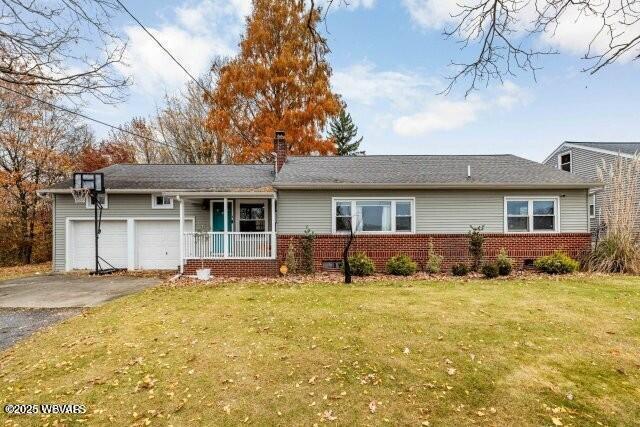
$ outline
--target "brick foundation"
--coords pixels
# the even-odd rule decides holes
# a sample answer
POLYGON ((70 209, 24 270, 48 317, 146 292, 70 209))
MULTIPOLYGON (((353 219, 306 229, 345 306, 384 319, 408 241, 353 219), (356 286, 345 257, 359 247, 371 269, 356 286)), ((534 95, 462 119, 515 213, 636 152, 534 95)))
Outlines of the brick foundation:
MULTIPOLYGON (((468 237, 464 234, 412 234, 410 235, 358 235, 349 253, 364 252, 375 262, 377 271, 384 272, 388 258, 400 253, 405 253, 418 262, 421 268, 426 258, 429 241, 433 241, 435 251, 443 257, 443 270, 447 271, 454 263, 471 263, 468 251, 468 237)), ((587 233, 529 234, 516 235, 510 234, 487 233, 484 246, 486 259, 494 259, 502 247, 506 249, 510 257, 516 261, 518 268, 522 268, 525 261, 534 259, 560 249, 565 251, 574 258, 578 258, 591 249, 591 235, 587 233)), ((192 275, 204 264, 205 268, 210 268, 213 276, 242 277, 277 276, 279 267, 284 262, 289 245, 292 240, 298 248, 302 237, 298 235, 277 235, 277 260, 203 260, 188 260, 185 266, 185 274, 192 275)), ((316 235, 314 258, 316 271, 322 271, 322 261, 341 260, 346 237, 332 234, 316 235)))
MULTIPOLYGON (((462 262, 467 263, 471 261, 468 251, 468 237, 464 234, 413 234, 409 235, 358 235, 349 253, 364 252, 375 262, 377 271, 384 272, 388 258, 400 253, 406 253, 422 266, 427 256, 428 244, 431 239, 436 252, 443 256, 443 270, 448 270, 453 264, 462 262)), ((485 233, 485 259, 493 259, 503 247, 521 269, 525 261, 549 254, 558 249, 566 251, 571 257, 578 258, 591 249, 591 235, 587 233, 525 234, 520 235, 492 233, 485 233)), ((316 237, 314 257, 316 271, 322 271, 322 261, 341 260, 346 237, 329 234, 321 234, 316 237)), ((284 262, 289 245, 292 240, 298 245, 302 237, 298 235, 277 235, 278 266, 284 262)))
POLYGON ((201 269, 204 264, 204 268, 210 268, 212 276, 243 277, 276 276, 278 273, 278 264, 276 260, 248 260, 226 259, 209 259, 201 261, 197 260, 187 260, 184 270, 184 274, 189 275, 195 275, 197 269, 201 269))

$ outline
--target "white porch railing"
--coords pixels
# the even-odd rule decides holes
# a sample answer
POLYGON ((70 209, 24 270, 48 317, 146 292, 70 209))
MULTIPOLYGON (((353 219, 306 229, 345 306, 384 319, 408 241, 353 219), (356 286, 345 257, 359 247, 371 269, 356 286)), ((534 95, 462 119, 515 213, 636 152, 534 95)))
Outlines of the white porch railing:
POLYGON ((184 259, 212 259, 225 258, 248 259, 267 259, 275 257, 275 232, 186 232, 184 235, 184 259))

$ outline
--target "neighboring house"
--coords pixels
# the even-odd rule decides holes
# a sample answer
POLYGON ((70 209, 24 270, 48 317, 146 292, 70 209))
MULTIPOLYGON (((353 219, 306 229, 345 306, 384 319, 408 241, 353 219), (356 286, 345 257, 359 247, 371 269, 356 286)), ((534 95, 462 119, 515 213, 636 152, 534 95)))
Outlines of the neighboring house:
MULTIPOLYGON (((358 233, 351 252, 365 251, 374 261, 381 272, 388 258, 399 253, 406 253, 421 263, 425 260, 430 240, 443 257, 446 269, 453 263, 469 261, 467 232, 470 225, 485 225, 487 258, 493 258, 502 247, 521 265, 557 249, 564 249, 575 257, 590 248, 590 240, 587 200, 589 189, 598 186, 597 180, 584 178, 512 155, 300 157, 287 155, 284 138, 275 141, 276 165, 116 165, 103 169, 106 186, 100 243, 101 255, 116 267, 133 269, 182 268, 189 275, 202 266, 210 267, 215 275, 276 275, 291 243, 298 246, 307 226, 316 233, 314 257, 316 270, 336 270, 339 266, 348 228, 352 223, 358 233)), ((75 205, 67 182, 42 192, 53 197, 54 233, 54 266, 57 271, 93 268, 93 211, 89 205, 75 205)))
MULTIPOLYGON (((544 164, 566 171, 591 181, 598 181, 598 168, 604 165, 609 165, 620 156, 626 159, 630 159, 640 152, 640 143, 600 142, 580 142, 566 141, 561 144, 544 160, 544 164)), ((593 188, 589 195, 589 207, 590 229, 595 240, 598 235, 598 231, 603 231, 602 215, 601 208, 603 200, 607 195, 606 182, 604 188, 593 188)), ((636 191, 640 191, 640 182, 638 182, 636 191)))

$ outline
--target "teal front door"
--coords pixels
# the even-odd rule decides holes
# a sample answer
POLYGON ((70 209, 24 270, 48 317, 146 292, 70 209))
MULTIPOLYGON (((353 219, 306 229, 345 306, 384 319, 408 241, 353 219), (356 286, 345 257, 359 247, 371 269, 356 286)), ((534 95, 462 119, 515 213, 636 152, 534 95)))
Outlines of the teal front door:
MULTIPOLYGON (((224 232, 224 209, 223 211, 224 202, 220 201, 221 202, 212 202, 212 232, 224 232)), ((233 225, 234 221, 233 212, 233 201, 227 201, 227 231, 233 231, 233 225)), ((223 253, 224 249, 224 237, 221 235, 214 235, 213 240, 213 249, 215 253, 223 253)))

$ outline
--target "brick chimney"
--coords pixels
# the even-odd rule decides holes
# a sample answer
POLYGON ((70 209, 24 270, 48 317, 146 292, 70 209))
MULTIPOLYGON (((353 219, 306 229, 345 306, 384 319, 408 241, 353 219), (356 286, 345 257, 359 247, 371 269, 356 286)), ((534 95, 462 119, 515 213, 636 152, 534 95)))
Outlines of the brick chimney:
POLYGON ((279 172, 286 161, 287 160, 288 150, 287 144, 285 140, 285 131, 276 131, 274 140, 275 166, 276 174, 279 172))

